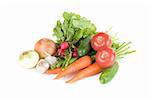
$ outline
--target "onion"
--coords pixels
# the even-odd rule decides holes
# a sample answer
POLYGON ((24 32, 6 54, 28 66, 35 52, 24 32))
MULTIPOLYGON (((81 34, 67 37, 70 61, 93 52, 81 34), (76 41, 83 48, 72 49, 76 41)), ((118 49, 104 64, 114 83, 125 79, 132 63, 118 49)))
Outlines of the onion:
POLYGON ((56 51, 56 47, 55 43, 51 40, 47 38, 43 38, 39 40, 35 45, 35 52, 36 50, 39 54, 41 59, 42 58, 44 58, 48 55, 46 54, 50 55, 53 55, 56 51))
POLYGON ((19 56, 19 61, 22 66, 22 67, 27 68, 34 68, 39 60, 39 56, 37 52, 33 50, 29 50, 24 52, 19 56))
POLYGON ((47 71, 50 65, 49 64, 46 60, 42 59, 41 58, 36 67, 36 68, 38 72, 43 73, 47 71))

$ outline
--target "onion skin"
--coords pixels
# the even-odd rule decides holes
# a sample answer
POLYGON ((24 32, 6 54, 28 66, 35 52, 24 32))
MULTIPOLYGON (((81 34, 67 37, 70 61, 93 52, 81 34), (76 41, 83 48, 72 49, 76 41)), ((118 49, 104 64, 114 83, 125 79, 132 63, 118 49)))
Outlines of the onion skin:
POLYGON ((43 38, 38 41, 36 42, 38 43, 36 43, 34 48, 37 53, 38 51, 38 53, 40 56, 40 58, 44 58, 48 55, 53 55, 56 51, 56 46, 54 42, 54 41, 51 40, 47 38, 43 38))
POLYGON ((29 51, 25 51, 19 56, 19 60, 20 66, 21 64, 23 68, 34 68, 39 60, 39 56, 37 52, 33 50, 27 50, 29 51))

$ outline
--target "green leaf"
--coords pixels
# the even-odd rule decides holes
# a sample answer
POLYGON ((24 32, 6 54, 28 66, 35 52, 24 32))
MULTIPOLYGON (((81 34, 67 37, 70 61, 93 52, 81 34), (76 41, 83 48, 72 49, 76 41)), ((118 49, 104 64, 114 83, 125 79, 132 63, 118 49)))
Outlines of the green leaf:
POLYGON ((63 15, 64 19, 68 21, 75 19, 80 19, 80 15, 73 13, 64 12, 63 15))
POLYGON ((74 35, 73 39, 78 40, 81 38, 82 38, 84 30, 83 32, 83 30, 80 30, 76 31, 76 33, 74 35))
POLYGON ((69 21, 71 16, 70 15, 69 13, 65 12, 63 14, 64 19, 68 21, 69 21))
POLYGON ((70 65, 71 64, 79 58, 76 57, 74 57, 70 59, 69 64, 70 65))
POLYGON ((62 25, 59 19, 57 22, 57 25, 56 26, 53 30, 54 34, 53 35, 57 37, 57 41, 64 41, 65 37, 64 39, 63 33, 61 29, 62 27, 61 28, 62 25))
POLYGON ((56 68, 61 67, 62 63, 63 65, 64 59, 60 58, 57 58, 59 59, 55 62, 57 63, 55 63, 51 66, 50 67, 51 69, 55 69, 56 68))
POLYGON ((67 35, 68 23, 66 20, 64 20, 63 25, 61 27, 65 38, 67 38, 67 35))
POLYGON ((64 12, 63 15, 64 20, 63 25, 58 19, 56 27, 54 29, 54 34, 57 38, 57 41, 61 42, 64 41, 68 41, 74 44, 76 44, 82 37, 85 38, 90 35, 94 35, 96 32, 96 28, 94 24, 89 21, 91 20, 87 20, 85 17, 81 17, 80 15, 73 13, 64 12))
POLYGON ((84 19, 79 19, 81 20, 74 20, 72 21, 73 27, 82 29, 83 30, 89 27, 90 23, 91 22, 84 19))
POLYGON ((71 41, 74 35, 74 29, 72 28, 68 28, 67 32, 68 30, 67 34, 67 38, 66 41, 71 41))

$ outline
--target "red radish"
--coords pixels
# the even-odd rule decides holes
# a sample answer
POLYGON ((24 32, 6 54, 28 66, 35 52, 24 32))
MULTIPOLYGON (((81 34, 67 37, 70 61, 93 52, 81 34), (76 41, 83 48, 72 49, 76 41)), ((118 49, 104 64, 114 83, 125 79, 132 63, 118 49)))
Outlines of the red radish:
POLYGON ((55 43, 51 40, 47 38, 43 38, 38 41, 37 42, 35 45, 35 51, 39 53, 38 54, 40 55, 40 58, 44 58, 48 55, 53 55, 56 51, 56 47, 55 43))
POLYGON ((74 51, 77 52, 78 50, 77 46, 76 48, 75 46, 74 51))
POLYGON ((65 50, 61 50, 60 55, 62 58, 64 55, 65 50))
POLYGON ((60 48, 58 48, 57 53, 58 56, 63 57, 64 55, 65 50, 64 50, 60 48))
POLYGON ((62 44, 61 42, 60 49, 63 50, 64 50, 68 48, 69 47, 69 43, 67 42, 63 42, 62 44))
POLYGON ((76 46, 73 51, 74 51, 72 55, 73 57, 77 57, 78 55, 78 51, 77 53, 78 49, 76 46))
POLYGON ((60 55, 61 54, 61 50, 62 49, 58 48, 57 53, 57 55, 60 55))
POLYGON ((72 55, 73 57, 77 57, 78 55, 78 53, 74 51, 72 55))

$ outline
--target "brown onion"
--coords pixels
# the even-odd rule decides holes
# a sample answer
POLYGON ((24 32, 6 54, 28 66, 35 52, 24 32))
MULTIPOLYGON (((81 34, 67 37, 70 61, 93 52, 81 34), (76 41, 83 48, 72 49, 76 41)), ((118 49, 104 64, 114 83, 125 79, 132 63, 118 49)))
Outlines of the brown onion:
POLYGON ((56 46, 54 42, 54 41, 51 40, 47 38, 43 38, 38 41, 37 42, 35 45, 35 51, 37 51, 39 53, 40 57, 40 58, 44 58, 48 55, 53 55, 56 51, 56 46))

